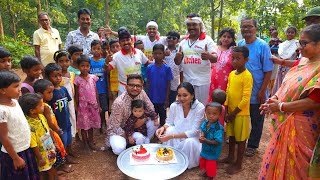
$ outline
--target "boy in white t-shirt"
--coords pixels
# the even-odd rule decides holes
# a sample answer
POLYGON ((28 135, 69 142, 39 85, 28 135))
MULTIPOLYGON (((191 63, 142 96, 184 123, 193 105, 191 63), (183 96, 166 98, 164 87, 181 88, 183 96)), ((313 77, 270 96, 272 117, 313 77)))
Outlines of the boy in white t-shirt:
POLYGON ((127 80, 127 76, 130 74, 141 74, 141 64, 147 64, 149 63, 148 58, 144 55, 142 51, 139 50, 132 47, 132 41, 131 36, 129 32, 126 28, 120 28, 118 31, 119 42, 121 47, 121 50, 113 55, 113 60, 109 63, 108 70, 110 71, 115 68, 119 69, 118 70, 118 74, 119 86, 118 96, 120 96, 125 90, 125 88, 127 80))

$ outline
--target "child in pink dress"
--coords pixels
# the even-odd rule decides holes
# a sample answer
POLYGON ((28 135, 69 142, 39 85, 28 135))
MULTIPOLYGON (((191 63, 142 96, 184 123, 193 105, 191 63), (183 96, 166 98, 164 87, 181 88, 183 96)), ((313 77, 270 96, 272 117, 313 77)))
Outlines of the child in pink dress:
POLYGON ((82 140, 86 148, 90 147, 89 148, 93 150, 100 150, 94 145, 93 136, 93 128, 101 128, 100 109, 99 100, 96 85, 97 80, 98 82, 98 77, 94 75, 89 74, 90 68, 90 60, 88 56, 84 55, 79 55, 81 56, 77 59, 77 63, 79 67, 81 74, 75 78, 74 85, 75 83, 75 98, 77 113, 77 128, 81 129, 82 140))
POLYGON ((216 63, 212 63, 211 66, 211 82, 209 91, 208 102, 212 102, 211 95, 214 89, 220 89, 226 91, 228 81, 228 77, 231 71, 234 69, 232 65, 231 58, 232 47, 236 45, 235 40, 235 32, 233 29, 229 28, 225 28, 219 33, 218 37, 219 41, 218 42, 218 47, 216 51, 217 53, 218 58, 216 63))

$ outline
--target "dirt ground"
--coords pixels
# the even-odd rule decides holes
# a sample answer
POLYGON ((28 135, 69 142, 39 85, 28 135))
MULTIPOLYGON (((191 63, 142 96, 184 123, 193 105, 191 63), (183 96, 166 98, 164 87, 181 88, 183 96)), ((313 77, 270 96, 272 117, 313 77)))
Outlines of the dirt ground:
MULTIPOLYGON (((80 163, 73 165, 74 171, 64 175, 69 180, 103 180, 107 179, 114 180, 131 179, 124 174, 118 169, 117 164, 117 156, 110 150, 103 151, 99 152, 93 152, 90 154, 86 154, 81 148, 81 146, 74 143, 74 147, 75 151, 80 157, 79 159, 80 163)), ((255 180, 258 178, 260 167, 262 161, 262 157, 270 138, 269 127, 270 122, 265 120, 263 133, 259 148, 257 154, 253 157, 244 157, 243 170, 239 173, 235 175, 229 175, 225 173, 227 165, 222 164, 218 164, 217 175, 216 179, 221 179, 239 180, 243 179, 250 180, 255 180)), ((202 179, 199 175, 200 170, 198 167, 190 170, 187 170, 175 179, 192 180, 202 179)), ((105 135, 101 135, 97 130, 95 133, 95 138, 98 146, 102 147, 104 144, 105 135)), ((228 147, 226 143, 224 143, 221 158, 226 157, 228 152, 228 147)), ((21 76, 23 81, 24 76, 20 69, 14 71, 21 76)))

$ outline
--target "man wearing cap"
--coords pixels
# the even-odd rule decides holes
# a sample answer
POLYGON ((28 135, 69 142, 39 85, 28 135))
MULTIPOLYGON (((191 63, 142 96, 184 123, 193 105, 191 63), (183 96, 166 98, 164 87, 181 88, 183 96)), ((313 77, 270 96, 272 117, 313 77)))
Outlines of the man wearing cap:
POLYGON ((132 45, 132 41, 131 36, 129 32, 126 28, 120 28, 117 33, 119 38, 119 42, 121 47, 121 50, 113 55, 112 61, 110 62, 108 66, 108 70, 110 71, 115 68, 119 69, 118 70, 118 75, 119 85, 118 96, 119 96, 125 91, 125 87, 127 82, 127 78, 129 74, 137 74, 141 75, 141 64, 145 65, 149 63, 148 59, 144 54, 143 52, 138 49, 133 48, 132 45))
POLYGON ((315 7, 309 10, 306 15, 306 16, 302 19, 305 20, 306 25, 308 26, 312 24, 320 24, 320 6, 316 7, 315 7))
POLYGON ((201 103, 206 104, 208 99, 210 82, 211 80, 211 63, 215 63, 217 59, 216 53, 215 51, 216 45, 211 37, 207 36, 205 32, 205 28, 201 18, 196 14, 190 14, 185 21, 186 25, 187 25, 188 35, 185 39, 180 42, 179 47, 174 60, 177 65, 181 65, 183 72, 183 81, 191 83, 193 85, 195 92, 195 98, 199 100, 201 103))
POLYGON ((98 35, 90 30, 91 22, 91 13, 89 9, 85 8, 79 10, 77 14, 78 16, 78 22, 80 26, 77 30, 72 31, 68 33, 65 44, 65 49, 67 50, 71 45, 75 44, 79 45, 83 47, 83 54, 88 55, 88 57, 91 53, 91 42, 94 40, 98 40, 100 39, 98 35))
POLYGON ((42 62, 43 66, 45 66, 50 63, 54 63, 55 62, 53 58, 54 53, 58 50, 61 49, 61 44, 62 44, 58 29, 56 29, 51 27, 50 22, 50 20, 47 13, 43 12, 38 15, 38 21, 41 26, 39 29, 34 32, 33 37, 33 43, 35 50, 35 54, 38 59, 42 62))

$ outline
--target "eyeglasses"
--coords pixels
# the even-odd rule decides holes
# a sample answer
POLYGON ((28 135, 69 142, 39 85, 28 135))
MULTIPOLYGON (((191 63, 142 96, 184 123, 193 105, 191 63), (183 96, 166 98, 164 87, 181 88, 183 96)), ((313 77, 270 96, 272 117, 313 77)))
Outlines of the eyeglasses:
POLYGON ((128 87, 133 88, 141 89, 143 86, 138 84, 127 84, 128 87))
POLYGON ((241 26, 241 29, 251 29, 255 27, 256 26, 249 25, 247 26, 241 26))
POLYGON ((174 36, 167 36, 167 39, 170 40, 177 40, 178 38, 174 36))
POLYGON ((302 47, 303 48, 307 46, 307 44, 311 43, 312 42, 314 41, 305 41, 301 40, 303 41, 299 40, 299 42, 296 42, 297 47, 302 47))

